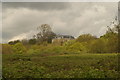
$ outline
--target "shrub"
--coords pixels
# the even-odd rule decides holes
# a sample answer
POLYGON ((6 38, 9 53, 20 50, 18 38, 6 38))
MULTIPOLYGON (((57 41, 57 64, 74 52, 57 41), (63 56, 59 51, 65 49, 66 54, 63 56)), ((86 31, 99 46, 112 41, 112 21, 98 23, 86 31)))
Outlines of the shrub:
POLYGON ((42 47, 42 50, 41 48, 40 53, 47 54, 47 53, 52 54, 59 54, 64 52, 64 47, 62 46, 47 46, 45 47, 46 46, 42 47))
POLYGON ((68 51, 79 52, 85 52, 86 51, 86 47, 81 44, 83 43, 76 42, 75 43, 71 45, 66 47, 66 48, 68 51))
POLYGON ((38 49, 30 49, 26 52, 29 54, 35 54, 40 52, 40 50, 38 49))
POLYGON ((89 48, 90 52, 95 53, 102 53, 107 52, 105 50, 106 46, 105 41, 102 39, 96 39, 98 40, 94 40, 89 44, 89 48))
POLYGON ((26 49, 22 43, 18 43, 14 45, 13 44, 13 49, 14 53, 21 54, 21 53, 25 53, 26 51, 26 49))

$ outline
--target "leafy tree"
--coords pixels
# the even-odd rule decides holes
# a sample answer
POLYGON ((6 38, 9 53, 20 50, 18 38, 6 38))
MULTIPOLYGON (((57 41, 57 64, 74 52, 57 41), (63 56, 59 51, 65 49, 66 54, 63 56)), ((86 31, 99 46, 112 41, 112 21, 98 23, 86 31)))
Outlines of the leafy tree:
POLYGON ((105 39, 106 43, 106 51, 109 52, 118 52, 118 34, 116 33, 111 32, 107 32, 106 34, 101 37, 101 39, 105 39))
POLYGON ((13 45, 20 42, 20 40, 14 40, 16 41, 12 41, 8 42, 8 44, 13 45))
POLYGON ((114 21, 111 22, 109 26, 107 26, 108 30, 107 29, 106 34, 105 34, 99 38, 104 39, 105 39, 106 43, 106 51, 109 52, 120 52, 120 34, 119 36, 120 30, 120 25, 119 27, 120 24, 118 22, 117 16, 114 21))
POLYGON ((36 44, 36 39, 30 39, 29 42, 29 44, 36 44))
POLYGON ((81 42, 85 42, 96 39, 96 37, 91 35, 92 34, 82 34, 84 35, 80 35, 76 40, 76 41, 81 42))
POLYGON ((10 41, 9 43, 8 41, 8 44, 13 45, 14 43, 14 41, 10 41))
POLYGON ((96 39, 98 40, 93 40, 89 45, 89 51, 93 53, 104 53, 105 51, 105 49, 106 45, 104 40, 102 39, 96 39))
POLYGON ((120 53, 120 22, 118 25, 118 53, 120 53))

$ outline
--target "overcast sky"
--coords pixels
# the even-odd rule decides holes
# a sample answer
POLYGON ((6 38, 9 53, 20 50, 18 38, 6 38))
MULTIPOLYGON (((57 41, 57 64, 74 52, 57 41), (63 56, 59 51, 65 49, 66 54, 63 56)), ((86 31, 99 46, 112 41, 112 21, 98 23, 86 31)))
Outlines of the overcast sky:
POLYGON ((89 33, 93 35, 100 36, 104 34, 106 32, 107 28, 106 26, 110 24, 110 22, 114 20, 115 16, 118 15, 118 3, 116 2, 97 2, 99 3, 91 2, 60 2, 62 3, 58 2, 5 2, 2 4, 3 8, 3 19, 2 17, 3 22, 2 27, 3 25, 2 34, 2 41, 5 42, 12 40, 28 38, 29 36, 29 38, 34 34, 36 33, 36 28, 42 24, 49 24, 52 28, 53 31, 58 34, 67 35, 71 35, 75 37, 77 37, 82 34, 89 33))

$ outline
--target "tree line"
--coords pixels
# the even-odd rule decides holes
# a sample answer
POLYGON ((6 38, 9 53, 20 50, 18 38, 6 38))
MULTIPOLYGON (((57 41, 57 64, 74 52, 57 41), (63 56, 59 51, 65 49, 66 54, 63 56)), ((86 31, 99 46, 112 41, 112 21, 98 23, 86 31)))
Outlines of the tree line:
MULTIPOLYGON (((50 50, 54 52, 56 50, 58 50, 61 54, 62 52, 65 53, 78 53, 82 52, 89 53, 115 53, 119 52, 119 24, 115 24, 113 28, 111 28, 108 26, 107 25, 108 29, 105 34, 101 36, 98 39, 97 37, 90 34, 83 34, 76 38, 76 39, 65 42, 64 42, 62 46, 60 45, 55 45, 52 43, 52 39, 56 36, 56 33, 53 32, 50 25, 46 24, 42 24, 41 26, 37 27, 37 29, 39 32, 37 34, 33 35, 33 38, 28 40, 24 40, 26 39, 19 41, 21 40, 17 40, 8 42, 8 45, 4 44, 3 43, 3 48, 8 48, 9 50, 13 49, 11 50, 15 51, 13 50, 18 51, 19 48, 20 51, 18 53, 20 52, 21 53, 25 52, 25 50, 29 50, 33 48, 34 47, 29 47, 31 46, 35 46, 37 47, 33 49, 37 49, 39 53, 39 50, 45 50, 49 52, 51 52, 47 50, 50 50), (50 47, 48 46, 53 45, 50 47)), ((3 50, 4 52, 4 49, 3 50)))
POLYGON ((45 24, 40 25, 42 26, 37 27, 37 29, 39 32, 37 34, 33 35, 33 38, 28 40, 24 39, 20 41, 21 40, 17 40, 8 42, 8 44, 14 45, 15 44, 21 42, 24 44, 42 44, 43 42, 52 43, 52 39, 55 38, 53 37, 57 35, 52 31, 52 30, 50 26, 51 25, 45 24))

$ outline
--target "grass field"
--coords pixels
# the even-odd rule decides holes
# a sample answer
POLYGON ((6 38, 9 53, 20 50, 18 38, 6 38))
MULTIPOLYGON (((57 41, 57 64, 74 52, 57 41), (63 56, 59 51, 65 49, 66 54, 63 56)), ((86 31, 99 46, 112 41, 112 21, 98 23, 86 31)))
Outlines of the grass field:
POLYGON ((86 53, 82 54, 68 54, 47 56, 43 56, 39 54, 3 54, 3 76, 6 78, 117 78, 118 76, 117 67, 118 65, 117 54, 113 53, 108 54, 91 54, 86 53))

